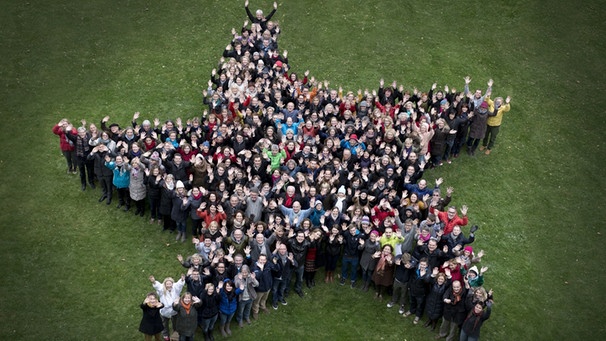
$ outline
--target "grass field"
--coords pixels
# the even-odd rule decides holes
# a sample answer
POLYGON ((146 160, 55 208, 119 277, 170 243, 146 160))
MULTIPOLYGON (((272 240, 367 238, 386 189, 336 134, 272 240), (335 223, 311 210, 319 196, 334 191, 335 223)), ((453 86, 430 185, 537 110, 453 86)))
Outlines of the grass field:
MULTIPOLYGON (((483 340, 606 339, 606 277, 601 270, 606 254, 604 247, 606 189, 603 121, 605 108, 606 6, 601 2, 457 1, 290 1, 282 3, 275 18, 281 23, 280 49, 287 49, 295 72, 310 70, 313 75, 349 90, 377 88, 380 78, 426 89, 434 82, 462 89, 464 75, 472 76, 472 87, 484 88, 487 78, 495 79, 494 95, 512 95, 512 110, 506 117, 495 149, 491 157, 459 158, 452 165, 425 173, 428 180, 442 176, 455 188, 455 204, 468 204, 472 221, 481 226, 475 246, 486 250, 487 286, 494 289, 496 302, 491 319, 483 328, 483 340)), ((154 226, 112 207, 96 203, 100 192, 80 192, 77 176, 66 176, 56 137, 50 128, 61 119, 98 121, 107 114, 124 126, 137 110, 146 118, 194 117, 201 114, 201 91, 230 37, 230 28, 240 26, 245 18, 242 1, 52 1, 5 2, 0 17, 0 142, 0 206, 0 274, 0 340, 133 340, 142 338, 137 329, 140 318, 139 304, 151 287, 146 277, 179 276, 176 253, 193 253, 193 247, 175 243, 154 226)), ((343 287, 319 285, 303 301, 293 297, 287 306, 231 337, 240 340, 314 339, 326 340, 424 340, 434 338, 423 327, 416 327, 366 294, 343 287)), ((252 1, 251 8, 271 9, 271 1, 252 1)))

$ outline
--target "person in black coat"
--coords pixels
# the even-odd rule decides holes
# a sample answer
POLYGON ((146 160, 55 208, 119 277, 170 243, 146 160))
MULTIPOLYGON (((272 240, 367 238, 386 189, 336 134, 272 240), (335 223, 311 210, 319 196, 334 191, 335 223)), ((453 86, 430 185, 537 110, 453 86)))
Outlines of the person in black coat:
POLYGON ((465 318, 465 305, 467 292, 460 281, 454 281, 449 289, 443 294, 444 309, 442 321, 438 336, 435 337, 443 338, 447 337, 450 341, 454 339, 458 330, 458 326, 462 324, 465 318))
POLYGON ((164 307, 164 306, 158 299, 154 292, 149 292, 140 306, 143 312, 141 323, 140 321, 139 331, 145 335, 145 340, 151 341, 153 337, 157 341, 161 341, 161 333, 164 328, 162 323, 162 319, 160 313, 160 309, 164 307))
POLYGON ((430 282, 430 289, 427 298, 426 308, 428 319, 424 326, 428 327, 432 330, 435 330, 438 321, 442 316, 444 307, 443 296, 446 291, 451 285, 451 280, 450 269, 446 268, 444 273, 438 273, 438 269, 434 267, 430 282))
POLYGON ((163 227, 163 231, 170 230, 171 233, 175 231, 176 227, 176 223, 171 219, 172 205, 172 200, 175 195, 174 192, 175 183, 173 174, 168 174, 160 183, 161 192, 160 201, 159 212, 163 219, 164 224, 163 227))
POLYGON ((410 294, 411 302, 410 311, 404 314, 405 317, 411 314, 416 314, 413 323, 417 324, 422 316, 424 311, 425 302, 427 294, 427 286, 431 278, 431 273, 428 267, 428 258, 421 258, 419 261, 418 266, 413 275, 410 281, 410 294))
POLYGON ((115 156, 109 149, 105 144, 99 144, 92 149, 90 153, 86 158, 93 161, 94 169, 94 173, 98 180, 102 190, 102 195, 99 199, 99 202, 101 202, 107 198, 107 205, 111 204, 113 189, 112 178, 113 180, 113 173, 111 169, 105 167, 105 156, 108 155, 111 157, 115 156))
POLYGON ((161 222, 161 215, 159 211, 160 207, 162 187, 161 185, 162 177, 160 167, 155 165, 150 169, 146 168, 145 172, 146 172, 145 182, 147 186, 147 194, 149 201, 151 214, 150 223, 151 225, 156 219, 159 225, 161 222))
POLYGON ((201 305, 198 311, 198 323, 202 330, 206 341, 208 339, 214 340, 212 333, 219 314, 220 296, 215 290, 214 284, 208 283, 205 287, 205 293, 199 297, 201 302, 201 305))

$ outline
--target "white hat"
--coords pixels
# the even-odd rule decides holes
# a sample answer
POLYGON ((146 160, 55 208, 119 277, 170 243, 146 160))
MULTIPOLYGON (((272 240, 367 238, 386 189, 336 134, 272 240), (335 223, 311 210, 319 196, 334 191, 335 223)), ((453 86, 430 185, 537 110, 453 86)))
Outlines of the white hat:
POLYGON ((183 188, 185 187, 182 181, 180 179, 178 182, 177 180, 176 187, 177 188, 183 188))

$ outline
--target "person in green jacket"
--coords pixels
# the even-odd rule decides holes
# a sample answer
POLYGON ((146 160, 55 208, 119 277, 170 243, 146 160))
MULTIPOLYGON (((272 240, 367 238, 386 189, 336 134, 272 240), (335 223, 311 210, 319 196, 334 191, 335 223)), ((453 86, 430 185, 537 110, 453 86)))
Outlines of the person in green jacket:
POLYGON ((270 162, 271 168, 271 172, 279 168, 286 158, 286 154, 284 150, 280 150, 279 146, 275 144, 271 145, 271 150, 263 149, 263 153, 270 162))

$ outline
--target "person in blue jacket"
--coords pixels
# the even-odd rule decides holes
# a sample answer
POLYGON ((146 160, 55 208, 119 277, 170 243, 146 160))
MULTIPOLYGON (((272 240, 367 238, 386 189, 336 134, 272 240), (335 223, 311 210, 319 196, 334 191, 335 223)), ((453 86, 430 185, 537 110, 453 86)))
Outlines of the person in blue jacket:
POLYGON ((116 156, 115 161, 112 161, 110 156, 106 154, 105 159, 105 166, 113 171, 113 180, 112 182, 118 191, 119 203, 116 208, 119 208, 125 205, 124 211, 129 211, 130 207, 130 196, 128 192, 129 185, 130 181, 130 172, 127 167, 129 161, 127 158, 120 155, 116 156))

